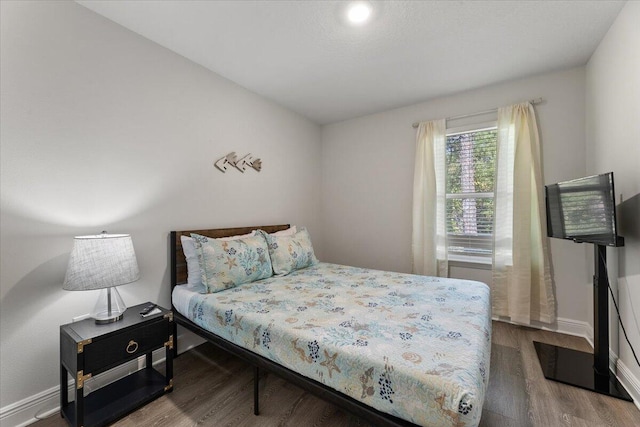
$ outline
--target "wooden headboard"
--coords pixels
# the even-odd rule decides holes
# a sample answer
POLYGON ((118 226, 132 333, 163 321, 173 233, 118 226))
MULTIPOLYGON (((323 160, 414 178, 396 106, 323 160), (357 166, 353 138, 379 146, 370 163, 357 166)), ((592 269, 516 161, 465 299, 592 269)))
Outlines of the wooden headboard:
POLYGON ((170 235, 170 254, 171 276, 171 290, 173 293, 173 287, 179 284, 183 284, 187 282, 187 266, 180 237, 184 235, 189 236, 193 233, 213 238, 227 237, 237 235, 247 234, 254 230, 261 229, 268 233, 284 230, 290 228, 289 224, 275 225, 231 228, 196 230, 172 231, 170 235))

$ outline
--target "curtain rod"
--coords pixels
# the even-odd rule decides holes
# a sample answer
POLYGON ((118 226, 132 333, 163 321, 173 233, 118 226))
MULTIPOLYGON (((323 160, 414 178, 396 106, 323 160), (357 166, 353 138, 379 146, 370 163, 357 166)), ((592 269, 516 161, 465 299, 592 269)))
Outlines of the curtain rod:
MULTIPOLYGON (((490 113, 497 112, 498 108, 494 108, 492 109, 486 110, 478 112, 467 114, 449 117, 444 120, 452 120, 459 119, 476 116, 490 113)), ((534 105, 541 103, 545 100, 541 97, 526 101, 534 105)), ((418 128, 420 122, 416 122, 412 124, 412 128, 418 128)))

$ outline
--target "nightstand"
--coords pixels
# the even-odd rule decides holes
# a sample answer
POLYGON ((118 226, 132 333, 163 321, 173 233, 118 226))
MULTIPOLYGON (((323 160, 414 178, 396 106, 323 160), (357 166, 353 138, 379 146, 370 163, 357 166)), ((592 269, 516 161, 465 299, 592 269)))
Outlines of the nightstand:
POLYGON ((99 325, 92 319, 60 326, 60 375, 61 415, 73 426, 93 427, 106 425, 124 416, 139 407, 172 390, 173 364, 173 312, 159 307, 160 313, 143 318, 139 313, 150 302, 128 308, 125 312, 122 320, 114 323, 99 325), (85 397, 84 382, 91 377, 138 358, 142 355, 146 355, 146 367, 92 392, 85 397), (163 347, 166 349, 165 375, 152 368, 152 351, 163 347), (74 378, 75 401, 68 402, 68 373, 74 378))

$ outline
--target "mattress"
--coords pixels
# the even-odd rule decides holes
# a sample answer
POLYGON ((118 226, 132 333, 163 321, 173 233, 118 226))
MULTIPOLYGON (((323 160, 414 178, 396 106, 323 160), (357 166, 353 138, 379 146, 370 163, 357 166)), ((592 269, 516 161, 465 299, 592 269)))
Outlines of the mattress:
POLYGON ((202 328, 381 411, 423 426, 478 426, 488 381, 491 339, 491 316, 490 291, 486 284, 472 281, 411 275, 321 263, 281 277, 273 277, 211 294, 203 294, 200 289, 175 286, 172 300, 176 310, 202 328))

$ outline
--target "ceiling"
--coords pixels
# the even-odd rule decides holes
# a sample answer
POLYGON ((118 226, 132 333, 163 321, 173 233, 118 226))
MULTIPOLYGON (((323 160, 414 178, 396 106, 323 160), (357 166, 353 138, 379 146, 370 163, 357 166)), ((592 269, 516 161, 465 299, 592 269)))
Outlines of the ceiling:
POLYGON ((585 64, 608 30, 625 2, 617 1, 372 1, 372 19, 364 25, 355 26, 348 23, 345 17, 347 2, 319 1, 150 1, 89 1, 77 0, 80 4, 137 33, 279 104, 297 112, 320 124, 326 124, 406 105, 499 82, 585 64))

